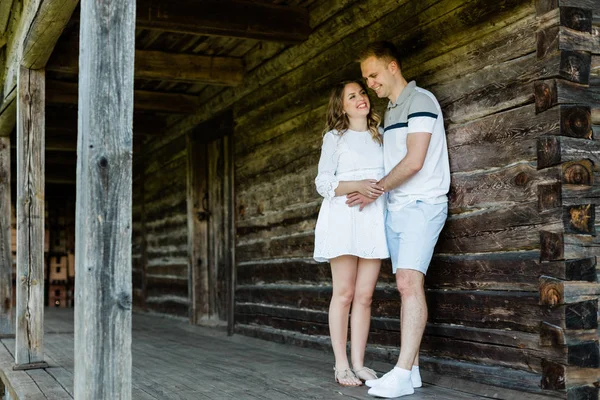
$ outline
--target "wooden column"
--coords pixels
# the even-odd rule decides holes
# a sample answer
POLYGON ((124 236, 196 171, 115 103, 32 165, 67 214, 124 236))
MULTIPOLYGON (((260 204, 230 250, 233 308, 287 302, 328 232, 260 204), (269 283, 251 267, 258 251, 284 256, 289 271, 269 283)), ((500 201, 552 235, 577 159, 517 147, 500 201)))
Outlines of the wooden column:
POLYGON ((235 151, 234 133, 232 130, 227 138, 226 154, 227 156, 225 167, 226 189, 227 196, 226 213, 226 222, 228 231, 227 238, 227 242, 228 254, 227 261, 229 273, 228 288, 227 316, 228 326, 228 336, 234 335, 235 325, 235 292, 237 277, 237 272, 235 258, 235 237, 236 231, 235 218, 236 214, 235 201, 235 161, 234 157, 235 151))
POLYGON ((6 137, 0 137, 0 337, 14 335, 14 319, 12 300, 12 265, 11 242, 11 191, 10 168, 11 164, 10 159, 10 138, 6 137))
POLYGON ((135 1, 107 0, 103 1, 83 0, 81 4, 79 82, 78 147, 76 222, 76 262, 75 354, 85 356, 75 357, 74 397, 82 400, 131 399, 131 329, 132 283, 131 248, 132 228, 132 143, 135 1))
POLYGON ((600 100, 591 85, 590 73, 592 56, 600 51, 592 34, 592 2, 587 0, 537 0, 536 7, 540 23, 537 35, 537 55, 540 60, 560 55, 560 66, 550 79, 535 82, 534 88, 536 112, 545 114, 554 113, 558 116, 555 124, 560 127, 556 135, 540 136, 537 145, 537 169, 559 168, 560 177, 558 182, 538 186, 538 205, 541 213, 557 211, 562 212, 562 224, 554 230, 540 232, 541 276, 539 280, 539 300, 543 315, 540 331, 540 345, 552 354, 542 361, 542 389, 557 391, 557 397, 572 400, 597 398, 600 394, 597 384, 600 373, 600 350, 598 334, 598 301, 600 297, 600 284, 598 277, 597 258, 600 254, 596 225, 596 206, 600 205, 598 182, 600 147, 594 134, 592 111, 600 100))
POLYGON ((20 369, 38 368, 48 366, 43 360, 44 283, 44 146, 45 74, 44 70, 30 70, 21 66, 18 74, 17 117, 17 203, 16 207, 17 223, 16 300, 16 331, 15 368, 20 369))

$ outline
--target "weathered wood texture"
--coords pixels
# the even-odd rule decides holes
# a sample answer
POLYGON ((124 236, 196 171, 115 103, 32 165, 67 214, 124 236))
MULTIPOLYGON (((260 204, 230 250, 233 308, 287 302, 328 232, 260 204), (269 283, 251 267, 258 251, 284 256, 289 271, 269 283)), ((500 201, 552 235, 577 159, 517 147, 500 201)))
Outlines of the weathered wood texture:
POLYGON ((12 276, 13 265, 12 261, 11 240, 12 223, 11 218, 11 162, 10 139, 4 137, 0 139, 0 336, 14 335, 14 306, 12 303, 13 299, 12 276))
POLYGON ((248 2, 237 0, 213 0, 203 1, 203 5, 200 9, 194 1, 187 0, 176 3, 162 1, 142 0, 137 5, 137 26, 141 28, 202 35, 228 36, 291 42, 302 42, 308 37, 310 30, 308 23, 308 14, 306 9, 287 5, 248 2), (221 17, 227 15, 226 20, 221 17))
MULTIPOLYGON (((136 90, 134 94, 134 105, 136 109, 160 112, 165 113, 189 113, 195 111, 200 103, 198 97, 189 95, 173 93, 161 93, 148 91, 136 90)), ((74 83, 50 80, 48 83, 48 92, 47 103, 57 105, 74 105, 78 104, 78 85, 74 83)))
POLYGON ((75 0, 57 0, 49 1, 33 0, 25 3, 17 2, 13 5, 13 10, 20 11, 20 17, 15 16, 16 27, 10 36, 6 46, 6 62, 1 75, 3 83, 2 94, 2 100, 6 99, 10 93, 15 90, 20 65, 33 69, 39 69, 44 68, 55 46, 58 39, 65 27, 79 1, 75 0))
POLYGON ((16 207, 17 229, 16 286, 16 339, 15 362, 18 367, 43 362, 44 277, 44 142, 45 70, 30 70, 21 66, 18 77, 17 130, 17 186, 16 207))
POLYGON ((77 187, 76 222, 76 289, 75 352, 87 356, 77 358, 74 374, 74 397, 80 399, 131 399, 131 349, 132 267, 131 257, 132 203, 132 162, 133 76, 135 25, 135 2, 108 1, 101 3, 85 0, 81 3, 81 48, 85 50, 80 53, 77 187))
MULTIPOLYGON (((200 82, 205 84, 235 86, 242 82, 244 74, 244 66, 241 58, 229 57, 218 57, 197 55, 170 53, 158 51, 136 50, 134 75, 136 79, 151 79, 180 82, 200 82)), ((79 41, 77 37, 61 44, 48 63, 47 70, 60 73, 76 75, 78 71, 78 55, 79 41)))
MULTIPOLYGON (((343 396, 350 399, 365 399, 366 388, 342 388, 330 378, 331 352, 272 343, 239 335, 227 337, 224 331, 190 325, 186 320, 134 314, 133 319, 133 369, 132 398, 138 400, 172 400, 184 398, 198 400, 222 399, 227 400, 257 398, 268 400, 291 400, 300 398, 329 399, 333 396, 343 396), (198 360, 202 360, 203 369, 198 368, 198 360)), ((73 395, 72 375, 74 371, 73 330, 72 318, 68 310, 52 308, 47 311, 48 357, 52 360, 51 367, 45 370, 45 374, 54 378, 54 387, 63 386, 62 398, 57 392, 46 392, 47 397, 26 397, 32 400, 67 400, 73 395)), ((482 397, 429 384, 437 379, 437 374, 429 374, 424 378, 426 389, 416 392, 411 398, 418 400, 476 400, 482 397)), ((9 371, 11 381, 23 386, 30 385, 39 392, 50 386, 38 388, 32 381, 40 382, 39 375, 32 377, 15 376, 15 371, 9 371)), ((508 398, 516 393, 508 390, 488 386, 485 393, 496 398, 508 398)), ((369 365, 378 371, 383 371, 390 365, 370 359, 369 365)), ((0 364, 3 357, 4 344, 10 346, 10 340, 1 340, 0 345, 0 364)), ((475 366, 473 373, 490 372, 491 368, 479 369, 475 366)), ((318 336, 317 341, 325 345, 326 338, 318 336)), ((529 380, 537 375, 532 373, 527 376, 529 380)), ((507 374, 512 379, 516 378, 514 374, 507 374)), ((527 399, 536 400, 540 398, 535 396, 527 399)))
POLYGON ((189 278, 190 292, 189 297, 191 305, 190 310, 190 323, 197 324, 210 318, 209 285, 208 267, 209 263, 208 246, 208 222, 210 215, 208 202, 207 155, 207 145, 194 135, 189 135, 187 143, 187 207, 188 229, 189 278))
POLYGON ((540 304, 549 307, 549 312, 543 317, 540 332, 540 344, 566 354, 565 360, 557 362, 549 357, 543 359, 542 388, 559 391, 566 399, 598 398, 599 394, 598 381, 600 374, 600 354, 597 313, 600 294, 597 266, 598 247, 597 240, 594 183, 598 170, 598 150, 593 116, 600 96, 595 87, 593 53, 598 51, 593 29, 593 11, 598 8, 586 0, 570 2, 538 0, 537 8, 543 22, 537 33, 537 55, 539 59, 547 59, 557 52, 561 54, 561 65, 567 66, 560 77, 565 79, 541 80, 534 84, 536 112, 543 115, 561 108, 561 124, 570 134, 559 136, 540 136, 537 142, 537 168, 542 171, 560 169, 560 179, 554 183, 542 185, 538 193, 540 209, 544 212, 562 209, 562 226, 540 231, 542 274, 539 279, 540 304), (567 317, 567 310, 578 315, 575 319, 567 317), (557 312, 555 306, 565 309, 557 312))
MULTIPOLYGON (((245 84, 234 88, 206 88, 197 97, 202 104, 192 116, 170 119, 169 135, 148 141, 148 157, 164 157, 156 166, 168 166, 167 147, 176 148, 190 130, 231 106, 235 119, 235 190, 237 279, 236 316, 240 333, 309 346, 325 346, 317 339, 327 334, 326 313, 330 296, 330 267, 312 261, 314 225, 321 201, 314 187, 328 94, 335 81, 361 76, 354 54, 370 40, 390 39, 404 52, 403 74, 437 95, 445 116, 452 171, 451 212, 427 277, 430 323, 422 347, 427 357, 442 354, 456 362, 451 367, 433 356, 424 368, 529 392, 560 397, 560 393, 542 391, 539 386, 543 374, 542 359, 567 366, 571 348, 540 346, 540 323, 546 319, 562 329, 592 329, 597 310, 592 301, 555 305, 540 304, 539 276, 548 269, 569 276, 590 277, 591 269, 558 259, 550 265, 541 261, 546 253, 539 232, 561 232, 573 221, 571 203, 563 203, 563 183, 586 179, 579 166, 558 164, 538 169, 538 142, 547 138, 571 144, 594 137, 594 106, 579 100, 593 97, 577 89, 594 80, 595 68, 584 69, 590 61, 587 39, 594 33, 560 29, 556 34, 561 44, 554 47, 550 29, 539 59, 536 31, 559 25, 560 13, 539 20, 533 1, 508 2, 431 0, 420 2, 375 0, 370 2, 356 1, 344 8, 331 2, 317 2, 311 9, 315 29, 306 42, 288 48, 249 69, 245 84), (539 107, 534 84, 551 82, 561 89, 560 93, 539 107), (486 377, 481 368, 498 367, 486 377)), ((399 302, 387 261, 383 268, 374 301, 374 315, 370 343, 383 346, 386 360, 396 355, 399 302)), ((569 236, 563 254, 573 254, 581 249, 569 236)), ((373 100, 377 109, 383 112, 386 101, 373 100)), ((579 162, 574 151, 561 157, 579 162)))
POLYGON ((148 152, 144 144, 144 153, 135 158, 135 169, 140 172, 138 179, 144 179, 143 189, 134 192, 133 203, 138 210, 134 215, 135 239, 145 242, 145 253, 136 252, 136 270, 145 270, 145 307, 150 311, 188 316, 188 242, 186 188, 187 157, 185 140, 177 140, 163 147, 148 152), (138 237, 143 233, 139 230, 143 222, 145 229, 145 238, 138 237), (143 206, 143 215, 140 213, 143 206))

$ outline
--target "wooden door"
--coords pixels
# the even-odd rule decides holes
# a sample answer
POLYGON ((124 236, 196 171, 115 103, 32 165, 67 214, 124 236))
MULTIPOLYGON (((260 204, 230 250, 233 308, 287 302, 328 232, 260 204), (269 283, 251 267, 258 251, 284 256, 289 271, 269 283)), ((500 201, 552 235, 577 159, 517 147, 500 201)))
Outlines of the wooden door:
POLYGON ((194 324, 228 324, 231 332, 233 327, 233 297, 235 281, 233 227, 233 166, 231 141, 232 133, 231 124, 217 123, 213 121, 200 127, 188 136, 188 212, 190 283, 190 321, 194 324))

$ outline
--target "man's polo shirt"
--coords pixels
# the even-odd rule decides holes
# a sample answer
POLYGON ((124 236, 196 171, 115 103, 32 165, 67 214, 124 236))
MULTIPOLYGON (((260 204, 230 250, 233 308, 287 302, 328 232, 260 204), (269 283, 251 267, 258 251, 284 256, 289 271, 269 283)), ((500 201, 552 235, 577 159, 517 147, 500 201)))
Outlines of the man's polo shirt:
POLYGON ((432 93, 416 86, 415 81, 411 81, 403 90, 395 103, 390 102, 385 113, 384 128, 384 164, 386 175, 407 155, 407 138, 411 133, 426 132, 432 134, 431 139, 423 166, 419 172, 396 188, 388 193, 388 210, 397 210, 414 201, 419 200, 433 204, 447 202, 447 195, 450 185, 450 172, 447 145, 442 113, 439 103, 432 93))

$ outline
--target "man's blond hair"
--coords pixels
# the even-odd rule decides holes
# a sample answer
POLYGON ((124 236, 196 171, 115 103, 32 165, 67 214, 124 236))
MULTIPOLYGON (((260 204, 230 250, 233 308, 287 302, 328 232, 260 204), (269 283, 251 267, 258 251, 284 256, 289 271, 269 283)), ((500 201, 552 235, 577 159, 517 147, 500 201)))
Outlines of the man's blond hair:
POLYGON ((397 48, 390 42, 386 41, 379 41, 377 42, 373 42, 367 45, 359 54, 358 62, 361 62, 365 60, 370 57, 375 57, 386 62, 390 62, 395 61, 401 70, 401 62, 397 48))

